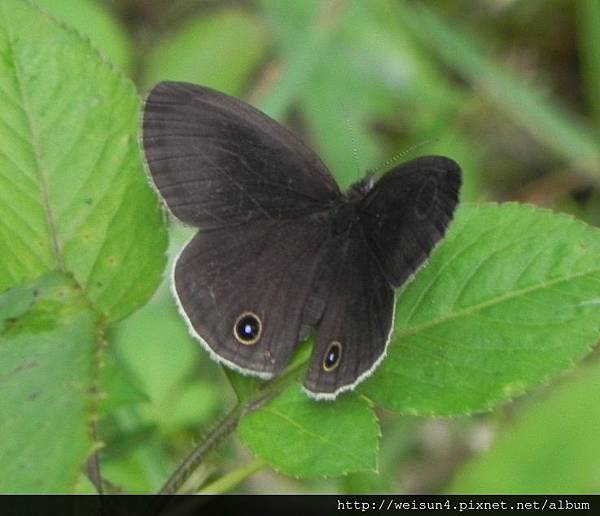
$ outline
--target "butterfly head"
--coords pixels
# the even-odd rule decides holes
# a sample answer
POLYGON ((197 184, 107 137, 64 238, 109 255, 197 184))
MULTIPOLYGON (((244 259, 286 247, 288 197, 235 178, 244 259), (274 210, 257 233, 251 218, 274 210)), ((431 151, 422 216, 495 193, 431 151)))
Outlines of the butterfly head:
POLYGON ((373 171, 368 171, 364 177, 350 186, 347 192, 347 196, 350 201, 357 201, 361 199, 373 188, 375 180, 375 175, 373 171))

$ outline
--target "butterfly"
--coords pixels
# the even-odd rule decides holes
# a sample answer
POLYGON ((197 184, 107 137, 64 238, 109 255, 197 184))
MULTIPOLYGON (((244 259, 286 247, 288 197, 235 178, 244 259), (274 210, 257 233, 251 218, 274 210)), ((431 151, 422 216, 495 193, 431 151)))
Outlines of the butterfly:
POLYGON ((214 359, 242 373, 268 379, 282 372, 298 345, 316 331, 316 337, 304 383, 304 390, 315 399, 333 399, 340 393, 353 388, 373 372, 383 358, 392 333, 395 308, 394 290, 407 282, 424 263, 445 234, 457 205, 461 183, 461 169, 455 161, 441 156, 424 156, 394 167, 375 182, 371 173, 342 192, 321 159, 290 131, 247 103, 208 88, 181 82, 161 82, 150 91, 143 107, 142 144, 152 182, 177 220, 200 229, 178 256, 173 269, 173 288, 178 305, 192 333, 214 359))

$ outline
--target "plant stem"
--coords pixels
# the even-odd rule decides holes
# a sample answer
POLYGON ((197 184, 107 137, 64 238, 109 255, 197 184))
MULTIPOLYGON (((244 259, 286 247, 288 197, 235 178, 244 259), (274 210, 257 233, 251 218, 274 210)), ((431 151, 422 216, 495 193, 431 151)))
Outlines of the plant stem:
MULTIPOLYGON (((88 458, 86 462, 86 471, 89 479, 95 487, 99 495, 104 494, 104 489, 99 455, 99 451, 97 448, 88 458)), ((91 434, 94 442, 98 442, 97 437, 97 426, 96 421, 92 421, 90 425, 91 434)))
POLYGON ((239 404, 234 407, 208 435, 182 462, 163 486, 157 494, 175 494, 179 489, 191 475, 196 468, 209 452, 213 449, 227 436, 235 430, 243 413, 243 405, 239 404))
POLYGON ((265 461, 259 458, 250 463, 231 472, 225 475, 213 482, 200 489, 197 494, 221 494, 229 491, 247 478, 261 469, 266 465, 265 461))
POLYGON ((229 435, 236 429, 243 416, 261 407, 281 393, 289 384, 296 380, 303 371, 306 362, 302 361, 291 366, 286 373, 277 378, 265 383, 246 399, 239 402, 192 452, 187 456, 159 491, 159 495, 175 494, 183 485, 207 455, 214 449, 229 435))

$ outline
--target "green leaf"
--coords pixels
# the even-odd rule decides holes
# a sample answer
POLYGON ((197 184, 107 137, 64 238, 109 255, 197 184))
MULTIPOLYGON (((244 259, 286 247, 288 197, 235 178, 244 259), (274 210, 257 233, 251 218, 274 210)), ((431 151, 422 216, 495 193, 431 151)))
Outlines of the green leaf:
POLYGON ((115 426, 109 429, 105 423, 103 433, 107 442, 107 446, 102 455, 102 472, 104 477, 127 493, 138 494, 150 493, 158 490, 174 466, 173 462, 164 446, 165 442, 164 436, 157 434, 153 425, 147 423, 144 418, 140 417, 134 407, 128 407, 117 412, 111 420, 115 426))
POLYGON ((501 429, 499 438, 490 451, 466 464, 458 473, 450 488, 450 492, 465 493, 580 493, 597 494, 600 490, 600 439, 600 364, 596 363, 590 367, 580 368, 566 381, 552 390, 547 397, 530 400, 520 409, 514 420, 501 429))
MULTIPOLYGON (((223 370, 236 395, 239 402, 248 402, 265 384, 264 380, 254 377, 245 375, 223 366, 223 370)), ((305 369, 305 365, 309 358, 314 344, 314 338, 310 337, 305 341, 299 344, 294 353, 292 360, 287 364, 286 368, 281 374, 280 378, 291 375, 293 376, 305 369)))
POLYGON ((243 11, 227 10, 196 19, 178 32, 162 41, 149 56, 143 82, 148 88, 158 81, 171 80, 185 81, 202 84, 230 94, 242 94, 249 78, 263 58, 266 44, 265 34, 258 20, 243 11))
POLYGON ((252 396, 264 384, 264 380, 254 377, 241 374, 223 365, 223 371, 226 375, 227 379, 235 393, 238 401, 243 402, 252 396))
POLYGON ((133 68, 133 51, 132 44, 124 28, 97 0, 35 0, 36 4, 45 9, 58 19, 90 39, 91 44, 110 60, 114 65, 125 72, 131 72, 133 68))
POLYGON ((345 396, 332 403, 318 403, 310 399, 296 384, 259 411, 250 414, 243 419, 238 430, 242 441, 255 453, 280 472, 299 477, 335 476, 350 472, 376 470, 379 430, 377 420, 368 403, 363 399, 356 396, 345 396))
POLYGON ((111 321, 126 316, 146 301, 157 286, 165 261, 166 234, 162 215, 143 171, 137 141, 139 100, 131 83, 115 73, 77 34, 62 27, 49 16, 23 0, 3 0, 0 4, 0 209, 0 292, 54 270, 69 271, 85 290, 87 296, 111 321))
POLYGON ((362 389, 372 400, 390 409, 412 414, 462 414, 485 410, 522 393, 568 367, 587 352, 597 342, 600 328, 600 231, 570 217, 535 208, 529 205, 508 204, 502 205, 485 204, 480 206, 467 206, 459 210, 446 241, 434 254, 429 263, 405 289, 397 299, 395 328, 387 357, 372 379, 366 382, 362 389))
POLYGON ((198 361, 202 353, 199 347, 189 334, 184 322, 178 313, 168 287, 169 280, 167 278, 154 298, 140 310, 111 330, 111 339, 119 359, 132 373, 143 390, 153 402, 153 409, 159 412, 161 405, 167 411, 163 416, 167 417, 173 402, 172 397, 179 386, 187 376, 192 376, 198 367, 198 361), (141 355, 144 359, 140 360, 141 355))
POLYGON ((100 406, 102 416, 109 416, 117 410, 123 407, 134 405, 148 401, 148 397, 139 384, 138 380, 131 371, 116 354, 112 341, 110 345, 103 354, 102 360, 100 364, 98 383, 102 386, 102 390, 106 398, 100 406))
POLYGON ((86 458, 94 447, 87 426, 93 413, 92 387, 93 383, 93 357, 97 335, 97 316, 73 281, 58 273, 52 273, 29 285, 11 290, 0 296, 1 331, 0 336, 0 412, 2 419, 0 431, 0 492, 65 492, 73 488, 86 458))

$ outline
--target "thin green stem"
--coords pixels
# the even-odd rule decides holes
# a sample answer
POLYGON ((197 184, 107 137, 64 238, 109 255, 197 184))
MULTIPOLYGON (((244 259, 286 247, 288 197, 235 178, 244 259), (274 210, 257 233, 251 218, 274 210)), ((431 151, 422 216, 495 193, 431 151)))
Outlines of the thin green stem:
POLYGON ((176 494, 209 453, 213 450, 228 436, 236 429, 240 421, 245 415, 258 409, 280 394, 288 386, 295 381, 303 371, 306 361, 301 361, 295 363, 281 376, 263 384, 253 393, 234 407, 215 427, 201 443, 186 457, 157 494, 163 495, 176 494))
MULTIPOLYGON (((101 495, 104 494, 104 488, 103 481, 101 473, 101 464, 99 456, 99 451, 95 450, 86 460, 86 472, 89 479, 92 483, 96 489, 97 493, 101 495)), ((93 435, 96 436, 96 424, 92 422, 93 428, 93 435)))
POLYGON ((198 494, 222 494, 228 492, 252 475, 266 466, 266 462, 259 458, 244 466, 234 470, 202 488, 198 492, 198 494))
POLYGON ((216 447, 223 439, 235 430, 243 413, 244 405, 238 404, 232 409, 208 435, 182 462, 163 486, 160 490, 158 494, 175 494, 185 482, 193 473, 198 466, 210 451, 216 447))

